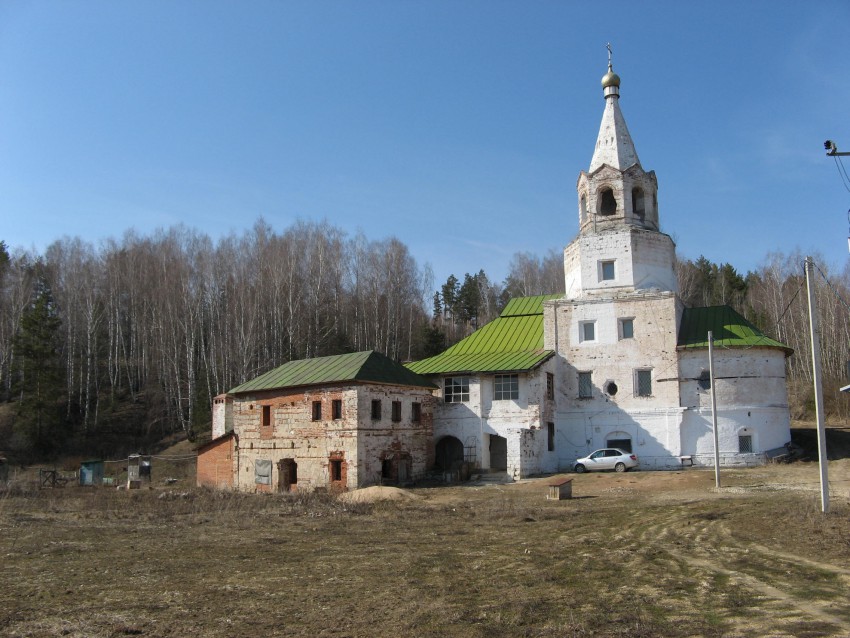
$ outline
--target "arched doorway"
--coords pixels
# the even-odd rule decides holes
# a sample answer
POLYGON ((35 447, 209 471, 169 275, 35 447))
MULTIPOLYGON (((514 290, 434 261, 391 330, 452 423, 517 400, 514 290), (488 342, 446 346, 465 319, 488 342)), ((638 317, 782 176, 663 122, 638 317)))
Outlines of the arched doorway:
POLYGON ((464 451, 462 442, 458 439, 452 436, 445 436, 438 441, 436 445, 435 462, 435 468, 442 471, 450 471, 458 469, 462 464, 464 460, 464 451))
POLYGON ((609 434, 606 438, 606 447, 611 448, 617 448, 629 453, 633 452, 631 436, 627 433, 623 432, 616 432, 609 434))

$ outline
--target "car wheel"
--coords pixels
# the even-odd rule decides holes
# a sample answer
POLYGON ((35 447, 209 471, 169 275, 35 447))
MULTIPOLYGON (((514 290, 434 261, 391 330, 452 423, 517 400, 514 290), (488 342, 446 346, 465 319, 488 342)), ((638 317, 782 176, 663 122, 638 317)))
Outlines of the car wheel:
POLYGON ((618 462, 615 466, 615 468, 614 468, 616 472, 625 472, 627 468, 626 467, 624 463, 620 462, 618 462))
POLYGON ((574 469, 576 473, 584 473, 587 471, 586 470, 585 466, 581 464, 577 464, 574 469))

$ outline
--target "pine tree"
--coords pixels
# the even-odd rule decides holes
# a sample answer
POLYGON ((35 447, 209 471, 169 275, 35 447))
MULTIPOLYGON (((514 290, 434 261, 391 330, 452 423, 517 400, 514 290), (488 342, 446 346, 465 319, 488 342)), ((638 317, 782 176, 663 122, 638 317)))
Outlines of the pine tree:
POLYGON ((16 428, 27 440, 30 450, 39 454, 51 454, 61 446, 64 438, 62 430, 62 411, 64 387, 62 366, 59 354, 60 332, 61 321, 58 316, 51 291, 43 275, 38 275, 32 303, 22 316, 19 330, 14 340, 17 365, 16 393, 20 397, 16 422, 16 428))

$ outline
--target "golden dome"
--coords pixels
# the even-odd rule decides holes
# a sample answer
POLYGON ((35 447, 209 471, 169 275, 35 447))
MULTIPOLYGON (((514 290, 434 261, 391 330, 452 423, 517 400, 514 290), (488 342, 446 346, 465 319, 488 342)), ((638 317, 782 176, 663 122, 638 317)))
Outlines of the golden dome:
POLYGON ((620 87, 620 77, 612 71, 612 67, 609 63, 608 72, 602 77, 601 83, 603 88, 614 87, 620 87))

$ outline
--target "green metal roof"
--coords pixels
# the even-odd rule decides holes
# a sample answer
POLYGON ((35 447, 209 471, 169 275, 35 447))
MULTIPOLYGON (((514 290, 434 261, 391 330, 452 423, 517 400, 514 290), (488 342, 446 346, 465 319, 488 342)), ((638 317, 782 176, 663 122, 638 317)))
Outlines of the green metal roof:
POLYGON ((532 370, 553 355, 555 351, 543 349, 543 301, 562 297, 560 295, 543 295, 539 296, 511 299, 500 316, 439 355, 406 365, 411 370, 420 374, 436 374, 482 372, 509 372, 532 370))
POLYGON ((708 348, 708 331, 712 331, 715 347, 770 347, 783 349, 787 355, 793 354, 793 349, 767 336, 732 308, 724 305, 699 308, 685 308, 682 319, 677 344, 679 349, 708 348))
POLYGON ((435 387, 431 382, 378 352, 365 351, 355 353, 292 361, 284 364, 252 380, 233 388, 228 394, 235 394, 255 391, 344 382, 369 382, 396 385, 431 388, 435 387))

